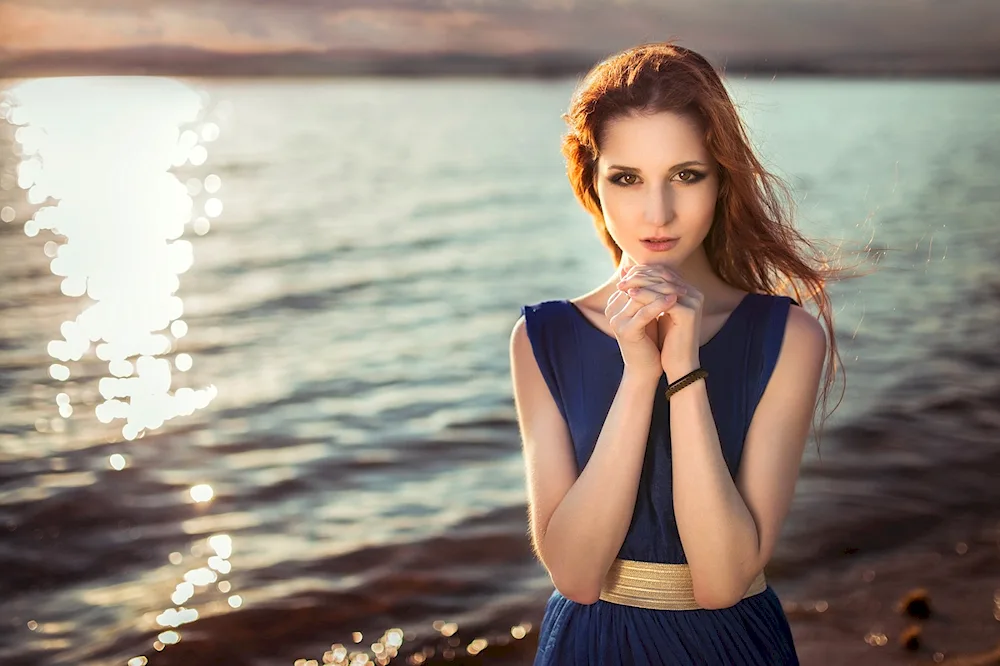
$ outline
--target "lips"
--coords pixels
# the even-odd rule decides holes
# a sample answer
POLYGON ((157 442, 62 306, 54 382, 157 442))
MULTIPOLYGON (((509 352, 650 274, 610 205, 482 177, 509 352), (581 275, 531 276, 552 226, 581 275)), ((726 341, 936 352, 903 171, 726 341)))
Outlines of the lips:
POLYGON ((651 251, 660 252, 667 251, 674 248, 680 239, 674 238, 666 238, 664 239, 645 239, 641 240, 642 245, 651 251))

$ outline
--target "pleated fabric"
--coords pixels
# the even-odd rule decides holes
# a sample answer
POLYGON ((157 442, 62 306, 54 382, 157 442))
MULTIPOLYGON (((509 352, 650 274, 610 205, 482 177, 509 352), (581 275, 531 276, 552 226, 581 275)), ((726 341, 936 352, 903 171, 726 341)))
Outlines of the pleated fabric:
MULTIPOLYGON (((617 665, 712 666, 797 666, 798 662, 788 622, 775 591, 770 587, 727 608, 676 611, 643 609, 600 600, 590 605, 575 603, 554 590, 547 603, 541 625, 535 666, 613 666, 617 665)), ((570 430, 578 472, 587 464, 615 395, 624 369, 617 341, 595 325, 569 300, 557 300, 522 306, 527 332, 537 364, 570 430)), ((701 365, 709 372, 706 386, 726 465, 735 480, 749 423, 776 364, 792 298, 748 293, 716 335, 700 348, 701 365)), ((650 430, 632 521, 618 557, 646 562, 686 563, 673 511, 669 403, 662 395, 668 383, 680 378, 663 377, 654 401, 650 430)))

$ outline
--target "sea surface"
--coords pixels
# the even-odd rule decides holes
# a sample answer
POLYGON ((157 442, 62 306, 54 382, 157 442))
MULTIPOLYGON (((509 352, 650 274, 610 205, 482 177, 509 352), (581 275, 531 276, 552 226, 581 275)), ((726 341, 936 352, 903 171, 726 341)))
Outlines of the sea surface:
MULTIPOLYGON (((509 374, 508 340, 522 304, 586 294, 615 268, 569 189, 559 148, 561 119, 576 80, 201 80, 78 78, 0 82, 0 444, 0 663, 7 665, 277 664, 334 663, 341 656, 374 663, 529 663, 542 607, 552 587, 527 545, 523 470, 509 374)), ((912 567, 913 575, 879 593, 895 598, 917 583, 969 610, 967 619, 929 635, 925 654, 987 649, 1000 643, 1000 113, 1000 82, 733 77, 727 81, 765 161, 795 191, 800 229, 862 262, 869 274, 831 286, 837 335, 847 375, 846 394, 818 446, 808 445, 797 494, 767 577, 787 607, 805 663, 883 664, 901 658, 888 600, 850 613, 848 592, 912 567)))

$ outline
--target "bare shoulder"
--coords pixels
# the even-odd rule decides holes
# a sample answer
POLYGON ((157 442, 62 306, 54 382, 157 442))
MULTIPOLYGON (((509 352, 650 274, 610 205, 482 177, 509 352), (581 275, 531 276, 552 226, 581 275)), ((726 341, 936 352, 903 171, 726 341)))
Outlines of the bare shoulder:
POLYGON ((785 340, 783 347, 787 346, 790 351, 797 356, 804 357, 822 357, 826 350, 827 342, 826 332, 818 319, 801 306, 792 304, 789 308, 785 331, 785 340))
POLYGON ((519 341, 528 341, 527 332, 527 328, 525 316, 521 315, 514 324, 510 336, 511 346, 515 345, 519 341))
POLYGON ((511 332, 509 346, 509 356, 510 366, 513 382, 514 396, 522 426, 527 418, 531 407, 536 405, 539 399, 544 399, 548 390, 546 386, 541 370, 536 359, 528 329, 526 318, 523 314, 515 323, 511 332))
POLYGON ((509 342, 509 356, 513 372, 518 366, 529 364, 534 366, 531 372, 532 375, 538 372, 537 366, 535 364, 534 355, 531 342, 528 333, 528 328, 525 316, 522 314, 514 324, 511 331, 509 342))

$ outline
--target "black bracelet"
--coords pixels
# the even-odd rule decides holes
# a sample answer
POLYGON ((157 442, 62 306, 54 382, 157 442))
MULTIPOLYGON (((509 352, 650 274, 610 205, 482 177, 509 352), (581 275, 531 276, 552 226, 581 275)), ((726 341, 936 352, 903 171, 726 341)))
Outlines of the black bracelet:
POLYGON ((702 368, 698 368, 676 381, 670 384, 665 391, 664 396, 669 401, 670 397, 678 391, 699 379, 707 378, 708 372, 702 368))

